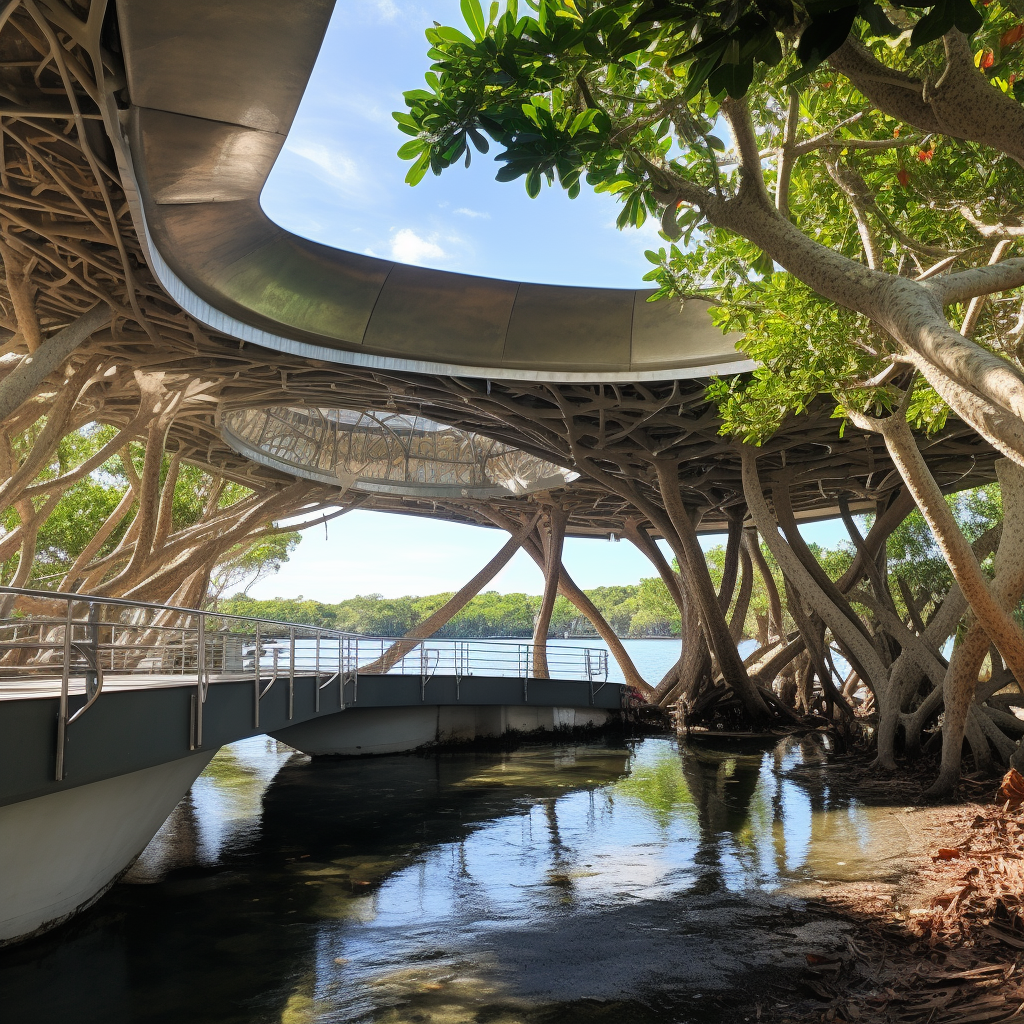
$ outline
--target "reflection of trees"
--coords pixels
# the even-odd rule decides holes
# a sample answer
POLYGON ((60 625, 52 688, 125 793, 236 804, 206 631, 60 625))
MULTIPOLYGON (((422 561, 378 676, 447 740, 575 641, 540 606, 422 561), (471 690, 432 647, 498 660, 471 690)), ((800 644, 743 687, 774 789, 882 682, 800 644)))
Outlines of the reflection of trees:
POLYGON ((541 801, 544 812, 548 835, 548 842, 551 853, 551 863, 547 873, 548 884, 557 887, 563 891, 562 902, 573 902, 576 894, 576 887, 571 874, 575 863, 575 851, 563 842, 560 832, 557 811, 557 798, 547 797, 541 801))
MULTIPOLYGON (((626 771, 627 751, 579 747, 571 764, 561 751, 549 749, 509 755, 461 753, 436 757, 399 756, 350 761, 294 759, 283 765, 263 793, 266 776, 229 751, 212 765, 209 786, 224 800, 210 801, 214 816, 248 806, 254 795, 263 812, 235 831, 215 866, 197 865, 192 858, 158 884, 119 886, 71 930, 59 930, 34 942, 19 972, 13 950, 0 974, 0 1003, 13 1021, 59 1020, 87 1024, 142 1020, 227 1024, 312 1019, 319 999, 331 1000, 331 983, 345 976, 332 960, 344 951, 346 923, 371 901, 374 887, 417 855, 441 844, 457 844, 475 829, 502 816, 524 813, 524 801, 553 803, 561 795, 608 786, 626 771)), ((209 823, 202 797, 179 808, 183 841, 192 844, 209 823)), ((564 842, 555 815, 548 817, 552 844, 564 842)), ((456 867, 467 878, 464 859, 456 867)), ((481 891, 466 889, 477 900, 481 891)))
POLYGON ((724 842, 728 838, 740 859, 749 861, 749 845, 744 835, 750 820, 751 803, 761 777, 762 756, 739 755, 734 751, 720 751, 687 745, 680 750, 681 769, 690 792, 699 827, 699 845, 693 862, 701 869, 697 888, 702 891, 713 891, 724 887, 722 860, 724 842))
POLYGON ((619 780, 611 790, 612 796, 622 797, 642 807, 662 829, 667 828, 682 815, 690 813, 693 802, 677 751, 668 744, 659 744, 653 759, 632 764, 629 775, 619 780))

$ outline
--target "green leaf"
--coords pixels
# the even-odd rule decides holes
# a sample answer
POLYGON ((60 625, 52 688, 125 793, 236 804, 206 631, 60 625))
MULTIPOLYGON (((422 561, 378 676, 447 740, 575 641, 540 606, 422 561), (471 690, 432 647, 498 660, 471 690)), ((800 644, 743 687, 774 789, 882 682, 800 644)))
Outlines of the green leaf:
POLYGON ((421 181, 430 165, 430 156, 429 152, 424 152, 417 162, 410 169, 405 178, 407 184, 414 186, 421 181))
POLYGON ((480 0, 461 0, 461 10, 467 25, 470 29, 475 40, 479 41, 483 39, 486 32, 486 27, 482 8, 480 0))
POLYGON ((489 150, 489 144, 487 140, 479 131, 471 127, 468 130, 468 134, 474 145, 479 152, 486 154, 489 150))
POLYGON ((886 37, 894 37, 899 35, 899 28, 890 20, 881 6, 872 0, 863 0, 858 9, 858 15, 866 21, 872 33, 877 36, 886 37))
POLYGON ((661 221, 661 230, 668 239, 675 240, 681 236, 683 230, 679 227, 677 219, 678 211, 676 205, 670 203, 664 210, 661 221))
POLYGON ((817 67, 843 44, 849 35, 858 11, 858 5, 852 5, 818 15, 801 33, 796 52, 798 58, 804 67, 817 67))
POLYGON ((758 257, 751 265, 751 269, 763 277, 770 277, 774 272, 774 263, 770 256, 766 253, 762 252, 758 257))
POLYGON ((423 150, 427 144, 422 139, 414 139, 406 143, 400 147, 397 154, 399 158, 404 160, 416 158, 423 150))
POLYGON ((955 0, 945 0, 934 6, 915 26, 911 35, 911 48, 915 48, 939 38, 949 31, 954 27, 957 10, 955 0))
POLYGON ((954 26, 969 36, 980 29, 984 21, 984 17, 976 8, 970 0, 955 0, 954 26))
POLYGON ((725 91, 731 97, 736 99, 741 98, 745 95, 753 79, 753 61, 749 60, 741 64, 722 64, 710 74, 707 80, 708 89, 711 94, 716 96, 725 91))
POLYGON ((721 46, 711 53, 690 65, 686 88, 682 98, 687 102, 700 92, 709 76, 718 64, 725 49, 724 41, 721 46))
POLYGON ((473 41, 463 33, 453 27, 441 26, 433 29, 433 34, 440 40, 445 40, 451 42, 457 42, 472 45, 473 41))

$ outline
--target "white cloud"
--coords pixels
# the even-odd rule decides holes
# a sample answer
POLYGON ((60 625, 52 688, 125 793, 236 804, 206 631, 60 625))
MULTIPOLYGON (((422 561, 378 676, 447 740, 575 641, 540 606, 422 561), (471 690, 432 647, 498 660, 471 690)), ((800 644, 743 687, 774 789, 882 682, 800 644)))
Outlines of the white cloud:
POLYGON ((366 183, 357 163, 337 148, 324 143, 300 138, 286 143, 287 151, 310 162, 340 191, 352 197, 361 196, 365 190, 366 183))
POLYGON ((446 252, 432 238, 423 238, 408 228, 402 228, 395 233, 391 240, 391 251, 392 257, 400 262, 412 264, 418 264, 425 260, 438 260, 447 258, 446 252))
POLYGON ((491 215, 487 212, 483 212, 464 207, 454 210, 454 213, 466 216, 472 218, 479 218, 490 219, 491 215))
POLYGON ((397 18, 400 12, 398 5, 392 0, 364 0, 364 6, 369 8, 376 16, 380 21, 391 22, 397 18))

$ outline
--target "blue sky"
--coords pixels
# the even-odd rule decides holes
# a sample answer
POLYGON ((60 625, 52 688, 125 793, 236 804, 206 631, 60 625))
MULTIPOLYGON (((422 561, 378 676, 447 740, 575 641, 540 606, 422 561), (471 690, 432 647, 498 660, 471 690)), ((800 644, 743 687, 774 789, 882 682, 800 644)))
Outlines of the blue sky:
MULTIPOLYGON (((610 198, 584 190, 571 202, 560 189, 543 189, 539 199, 529 200, 521 183, 497 184, 493 159, 476 154, 469 170, 452 168, 439 178, 429 175, 414 189, 403 183, 409 165, 394 154, 406 138, 397 129, 390 113, 403 108, 402 92, 419 87, 428 65, 424 29, 434 22, 462 25, 458 0, 342 0, 337 9, 289 137, 261 198, 266 214, 286 228, 322 243, 417 265, 504 278, 560 284, 637 287, 649 266, 642 251, 662 244, 653 221, 640 230, 620 232, 613 226, 618 209, 610 198)), ((252 588, 254 597, 297 596, 334 602, 358 594, 421 594, 458 589, 507 539, 496 531, 358 510, 308 533, 282 572, 252 588)), ((565 553, 566 568, 583 588, 635 582, 654 570, 630 543, 569 539, 565 553)), ((539 592, 542 580, 533 562, 520 552, 490 586, 495 590, 539 592)), ((841 525, 825 524, 806 530, 807 538, 830 544, 847 535, 841 525)))

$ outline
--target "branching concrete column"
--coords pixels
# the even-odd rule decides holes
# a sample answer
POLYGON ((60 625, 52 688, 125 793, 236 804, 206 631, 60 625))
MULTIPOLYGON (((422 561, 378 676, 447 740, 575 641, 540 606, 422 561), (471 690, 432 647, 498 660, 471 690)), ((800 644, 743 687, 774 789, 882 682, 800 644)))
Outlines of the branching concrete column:
POLYGON ((593 603, 569 576, 564 567, 560 565, 559 578, 559 588, 561 593, 593 624, 599 635, 605 642, 623 673, 626 683, 635 687, 648 696, 652 693, 652 688, 641 676, 615 632, 593 603))
POLYGON ((535 678, 550 678, 547 660, 547 641, 554 604, 558 593, 559 576, 567 517, 563 511, 556 506, 550 506, 547 510, 547 532, 542 534, 545 560, 544 571, 545 581, 541 607, 536 621, 533 639, 533 674, 535 678))
POLYGON ((701 624, 695 600, 680 576, 674 572, 658 546, 639 522, 630 518, 625 525, 624 534, 654 565, 680 613, 681 629, 681 647, 679 659, 660 681, 649 697, 651 703, 663 706, 669 704, 682 693, 688 694, 693 690, 695 682, 711 671, 710 654, 701 624))
POLYGON ((379 659, 360 667, 359 672, 366 674, 384 674, 421 643, 441 628, 452 618, 475 596, 480 592, 509 561, 535 529, 540 518, 540 512, 527 523, 513 530, 510 538, 494 557, 458 592, 436 612, 418 624, 403 638, 392 645, 379 659))
POLYGON ((877 699, 888 692, 888 673, 869 639, 864 634, 860 624, 851 622, 845 609, 834 602, 826 593, 813 574, 779 532, 778 527, 767 506, 756 467, 757 455, 756 449, 745 445, 742 454, 742 474, 744 493, 750 513, 757 527, 784 574, 805 602, 809 602, 837 639, 857 662, 863 678, 873 689, 877 699))
POLYGON ((108 307, 102 303, 44 342, 21 361, 0 383, 0 421, 5 420, 30 398, 49 374, 56 370, 66 358, 95 332, 110 322, 111 314, 108 307))

